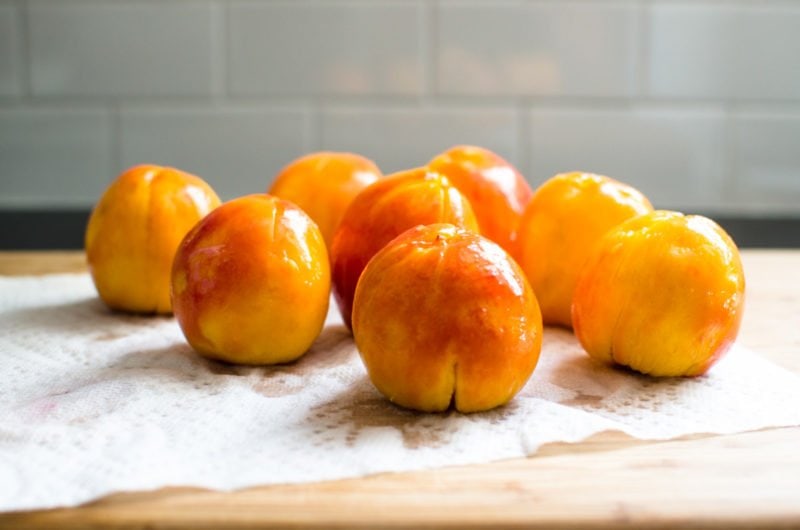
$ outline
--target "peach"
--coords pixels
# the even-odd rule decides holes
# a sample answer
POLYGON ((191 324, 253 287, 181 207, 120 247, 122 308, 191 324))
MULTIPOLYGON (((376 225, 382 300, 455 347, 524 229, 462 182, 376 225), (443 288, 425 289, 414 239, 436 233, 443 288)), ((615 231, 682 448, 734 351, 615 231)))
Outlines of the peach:
POLYGON ((685 216, 675 212, 657 211, 627 221, 608 232, 594 250, 578 280, 573 305, 574 332, 590 357, 609 363, 615 363, 652 376, 693 376, 703 374, 730 348, 738 333, 743 311, 745 281, 738 251, 733 241, 716 223, 702 216, 685 216))
POLYGON ((111 309, 142 313, 171 313, 169 290, 171 265, 176 249, 184 236, 198 221, 220 204, 218 196, 202 179, 173 168, 150 165, 139 165, 124 171, 106 190, 91 213, 85 236, 85 247, 90 274, 100 297, 111 309))
POLYGON ((198 353, 206 357, 240 364, 266 364, 292 361, 306 352, 323 327, 329 302, 330 270, 325 244, 318 227, 301 209, 289 202, 266 194, 244 196, 225 203, 196 225, 187 235, 177 251, 172 272, 172 296, 175 315, 188 342, 198 353))
POLYGON ((571 327, 571 306, 577 278, 594 245, 610 229, 632 217, 652 211, 652 206, 646 197, 634 188, 605 176, 586 173, 574 172, 554 176, 538 188, 523 215, 518 234, 516 256, 537 296, 545 324, 571 327))
POLYGON ((305 211, 317 224, 329 249, 336 230, 348 206, 359 192, 382 176, 380 169, 370 160, 357 154, 342 152, 317 152, 299 158, 282 169, 269 189, 269 193, 292 202, 305 211))
POLYGON ((536 298, 519 266, 500 246, 477 234, 445 223, 413 228, 403 233, 375 255, 364 271, 356 289, 353 313, 353 331, 356 344, 372 382, 389 400, 401 406, 422 411, 444 411, 452 405, 460 412, 484 411, 504 404, 512 399, 528 380, 538 361, 542 338, 542 322, 536 298))
POLYGON ((353 298, 359 277, 367 263, 384 245, 406 230, 420 224, 449 223, 477 231, 478 225, 469 201, 444 177, 425 168, 416 168, 391 175, 372 184, 356 197, 348 209, 334 238, 331 251, 332 277, 335 297, 345 324, 350 327, 353 298))
POLYGON ((523 177, 513 166, 498 155, 485 148, 461 145, 452 148, 440 154, 430 161, 428 166, 433 170, 447 177, 467 198, 473 207, 480 229, 481 234, 496 242, 509 252, 513 250, 513 241, 523 212, 532 195, 531 189, 523 177))

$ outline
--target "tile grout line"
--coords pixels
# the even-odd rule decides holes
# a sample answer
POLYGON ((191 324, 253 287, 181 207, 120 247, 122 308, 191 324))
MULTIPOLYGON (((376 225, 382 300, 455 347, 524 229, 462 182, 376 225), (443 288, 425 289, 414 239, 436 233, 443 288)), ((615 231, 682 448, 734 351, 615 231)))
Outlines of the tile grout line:
POLYGON ((21 99, 24 101, 30 101, 33 97, 31 59, 31 35, 29 5, 25 0, 18 0, 15 5, 16 9, 16 15, 21 35, 17 38, 20 48, 16 59, 20 62, 19 66, 21 74, 20 79, 21 99))
POLYGON ((436 0, 427 0, 419 4, 420 34, 420 50, 422 66, 423 80, 423 99, 426 103, 431 104, 436 96, 438 91, 438 45, 437 41, 438 33, 438 6, 436 0))
POLYGON ((325 110, 325 104, 317 99, 308 104, 305 112, 306 116, 304 147, 306 152, 314 152, 323 150, 323 114, 325 110))
POLYGON ((228 38, 229 32, 228 27, 229 3, 223 0, 209 4, 212 6, 212 30, 214 34, 212 53, 213 68, 212 77, 212 85, 213 95, 218 107, 227 101, 229 89, 228 76, 228 67, 229 63, 228 56, 229 51, 228 38))
POLYGON ((519 159, 517 168, 529 184, 533 183, 532 168, 533 162, 531 157, 532 143, 530 121, 530 105, 527 105, 523 99, 517 100, 516 109, 517 137, 518 160, 519 159))
POLYGON ((111 147, 112 151, 111 156, 112 170, 109 178, 109 182, 124 169, 122 166, 122 153, 123 149, 122 144, 122 103, 116 100, 111 106, 110 121, 111 119, 111 134, 112 138, 111 147))
POLYGON ((643 0, 638 6, 637 11, 639 26, 636 37, 635 49, 637 54, 636 61, 636 65, 638 69, 636 93, 633 99, 635 103, 649 95, 649 74, 650 70, 649 63, 652 7, 650 0, 643 0))
POLYGON ((735 202, 739 185, 738 168, 735 159, 735 134, 734 129, 736 120, 735 118, 737 104, 730 102, 723 103, 723 137, 722 141, 723 173, 722 191, 720 199, 723 203, 735 202))
MULTIPOLYGON (((644 107, 669 108, 689 110, 723 107, 733 102, 732 98, 628 97, 546 96, 490 96, 470 97, 436 96, 427 100, 433 109, 468 110, 494 108, 515 108, 518 104, 550 106, 561 109, 624 110, 629 103, 633 102, 644 107)), ((194 108, 214 104, 219 98, 210 96, 184 95, 88 95, 67 94, 63 95, 32 95, 23 100, 16 96, 0 96, 0 105, 11 106, 24 102, 32 107, 61 108, 107 108, 108 103, 118 100, 127 106, 157 109, 165 107, 194 108)), ((417 96, 396 96, 370 95, 348 96, 336 95, 300 96, 283 94, 279 95, 259 95, 227 96, 221 102, 225 107, 243 108, 252 106, 261 109, 305 108, 312 102, 332 108, 352 108, 372 110, 415 108, 421 99, 417 96)), ((800 116, 800 100, 788 99, 745 99, 735 101, 738 109, 754 114, 800 116)))

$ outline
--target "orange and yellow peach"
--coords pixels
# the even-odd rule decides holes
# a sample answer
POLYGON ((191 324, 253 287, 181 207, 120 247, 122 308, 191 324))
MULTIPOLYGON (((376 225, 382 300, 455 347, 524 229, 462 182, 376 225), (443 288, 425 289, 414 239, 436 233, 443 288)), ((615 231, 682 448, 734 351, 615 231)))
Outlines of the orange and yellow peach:
POLYGON ((140 313, 171 313, 169 290, 171 266, 176 249, 184 236, 198 221, 219 205, 220 201, 215 192, 200 178, 173 168, 150 165, 139 165, 124 171, 106 190, 91 214, 85 236, 85 247, 89 270, 100 297, 111 309, 140 313))
POLYGON ((477 234, 445 223, 413 228, 400 235, 373 257, 362 274, 355 295, 352 324, 355 341, 372 382, 389 400, 401 406, 422 411, 443 411, 452 406, 460 412, 484 411, 505 404, 523 387, 537 364, 542 342, 542 321, 536 299, 520 267, 499 245, 477 234))
POLYGON ((481 147, 460 145, 452 148, 438 155, 428 163, 429 168, 447 177, 467 198, 473 207, 482 235, 494 241, 511 253, 513 247, 513 243, 522 214, 532 195, 532 191, 523 177, 512 165, 490 150, 481 147))
POLYGON ((293 361, 307 351, 322 329, 328 309, 330 286, 330 269, 324 240, 317 226, 301 209, 289 202, 266 194, 257 194, 239 198, 223 204, 194 227, 182 242, 176 255, 172 272, 172 296, 175 315, 188 342, 197 352, 206 357, 240 364, 267 364, 293 361))
POLYGON ((383 176, 380 170, 371 160, 356 154, 344 152, 317 152, 298 158, 282 169, 269 189, 269 193, 292 202, 305 211, 317 224, 329 249, 336 230, 348 206, 359 192, 383 176))
POLYGON ((738 333, 743 311, 745 281, 738 251, 733 241, 716 223, 702 216, 685 216, 677 212, 656 211, 628 221, 614 228, 603 237, 588 260, 578 280, 572 309, 575 334, 590 356, 604 362, 618 364, 652 376, 693 376, 705 373, 732 345, 738 333))
POLYGON ((599 239, 610 229, 630 218, 652 211, 652 207, 647 198, 634 188, 607 177, 588 173, 574 172, 556 175, 541 185, 535 192, 522 217, 518 234, 516 256, 537 296, 545 323, 571 327, 571 306, 577 278, 588 256, 599 239))
POLYGON ((369 186, 355 198, 346 212, 333 241, 331 255, 334 294, 344 322, 350 327, 353 299, 358 279, 369 260, 390 241, 406 230, 420 224, 451 223, 477 232, 478 226, 469 201, 444 177, 426 168, 417 168, 386 177, 369 186))

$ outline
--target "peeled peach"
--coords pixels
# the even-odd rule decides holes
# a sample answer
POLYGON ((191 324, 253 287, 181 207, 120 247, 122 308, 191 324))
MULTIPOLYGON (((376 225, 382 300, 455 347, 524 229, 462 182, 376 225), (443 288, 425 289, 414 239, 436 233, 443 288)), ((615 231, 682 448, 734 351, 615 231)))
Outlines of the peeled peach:
POLYGON ((571 306, 577 277, 593 247, 606 232, 629 218, 652 211, 652 207, 647 198, 634 188, 605 176, 586 173, 574 172, 554 176, 539 187, 525 210, 518 232, 516 256, 537 296, 545 323, 571 327, 571 306))
POLYGON ((171 313, 169 290, 172 260, 181 240, 194 225, 220 203, 218 196, 202 179, 173 168, 150 165, 141 165, 130 168, 119 176, 104 193, 91 214, 85 236, 85 246, 89 270, 100 297, 112 309, 141 313, 171 313))
POLYGON ((656 211, 621 224, 605 235, 592 254, 578 280, 573 305, 574 332, 591 357, 605 362, 619 364, 652 376, 692 376, 705 373, 732 345, 738 332, 743 312, 745 281, 738 251, 733 241, 716 223, 702 216, 685 216, 676 212, 656 211))
POLYGON ((266 194, 244 196, 225 203, 196 225, 186 236, 177 252, 172 272, 172 296, 175 315, 188 342, 197 352, 206 357, 240 364, 266 364, 292 361, 306 352, 323 327, 329 301, 330 269, 324 240, 315 223, 299 208, 291 203, 266 194))
POLYGON ((405 232, 376 254, 366 267, 356 290, 353 314, 353 331, 356 344, 372 382, 389 400, 401 406, 422 411, 444 411, 452 405, 461 413, 487 410, 509 402, 525 384, 537 364, 542 342, 542 322, 536 298, 519 266, 500 246, 477 234, 446 224, 415 227, 405 232))
POLYGON ((342 152, 317 152, 302 157, 292 162, 281 170, 270 188, 269 193, 294 203, 306 212, 317 224, 329 249, 336 230, 348 206, 359 192, 382 176, 381 170, 370 160, 357 154, 342 152))
POLYGON ((523 212, 532 195, 532 191, 523 177, 513 166, 498 155, 487 149, 479 147, 462 145, 454 147, 435 157, 429 164, 429 168, 445 176, 465 195, 472 205, 482 234, 511 252, 518 225, 523 212))
POLYGON ((384 245, 406 230, 420 224, 449 223, 477 231, 478 227, 469 201, 444 177, 425 168, 416 168, 386 177, 369 186, 356 197, 348 209, 334 238, 331 251, 332 277, 335 297, 345 324, 350 327, 353 298, 359 277, 367 263, 384 245))

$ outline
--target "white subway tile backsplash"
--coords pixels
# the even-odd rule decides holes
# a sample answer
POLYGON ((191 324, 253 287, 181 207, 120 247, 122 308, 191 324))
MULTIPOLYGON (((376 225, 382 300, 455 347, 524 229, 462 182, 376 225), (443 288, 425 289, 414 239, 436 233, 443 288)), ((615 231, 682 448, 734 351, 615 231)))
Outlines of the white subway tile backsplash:
POLYGON ((32 88, 35 95, 132 96, 175 95, 201 95, 210 93, 212 85, 212 55, 211 6, 206 3, 163 3, 141 2, 111 3, 34 3, 29 6, 30 44, 32 88))
POLYGON ((91 110, 30 109, 0 109, 0 207, 58 206, 87 207, 95 203, 113 176, 111 126, 110 116, 105 111, 91 110))
POLYGON ((656 5, 650 10, 649 69, 649 93, 658 96, 712 98, 796 99, 800 98, 800 9, 771 6, 757 2, 744 6, 716 5, 656 5))
POLYGON ((0 208, 91 205, 109 180, 126 167, 143 161, 173 165, 205 177, 225 199, 266 190, 275 174, 290 160, 312 149, 352 150, 374 159, 387 173, 419 165, 454 144, 477 144, 492 149, 516 164, 534 186, 558 171, 577 169, 606 173, 641 188, 658 206, 711 211, 800 214, 800 9, 800 0, 349 0, 0 0, 0 208))
POLYGON ((420 49, 420 29, 418 7, 413 3, 303 3, 260 3, 234 4, 229 8, 229 88, 235 94, 414 94, 420 92, 422 85, 422 67, 420 49))
POLYGON ((18 30, 18 26, 16 9, 9 5, 0 5, 0 96, 20 95, 22 91, 21 81, 20 46, 19 46, 21 34, 18 30))
POLYGON ((503 109, 455 108, 447 109, 439 108, 423 109, 411 107, 407 108, 373 109, 332 109, 323 113, 322 124, 322 148, 330 150, 340 150, 356 152, 375 160, 384 173, 388 173, 423 165, 440 152, 456 144, 475 144, 491 149, 513 163, 518 163, 517 142, 517 130, 514 111, 503 109))
POLYGON ((638 13, 634 3, 574 3, 564 2, 507 5, 489 2, 476 5, 448 2, 439 9, 437 37, 438 92, 445 94, 462 94, 624 96, 633 94, 637 86, 636 62, 637 52, 638 13))
POLYGON ((531 115, 531 175, 538 184, 556 173, 577 170, 604 174, 635 186, 648 196, 656 207, 674 207, 704 209, 717 209, 724 203, 726 170, 724 145, 725 121, 722 112, 712 110, 626 107, 617 109, 599 109, 583 108, 534 110, 531 115))
POLYGON ((275 174, 288 162, 304 153, 306 148, 306 115, 303 111, 248 108, 224 109, 126 109, 121 114, 121 154, 123 167, 144 163, 154 163, 176 167, 203 177, 224 200, 247 194, 266 192, 275 174))
POLYGON ((732 149, 736 170, 735 200, 744 209, 754 208, 763 210, 771 205, 773 208, 800 214, 800 114, 795 113, 787 114, 754 114, 737 116, 734 121, 732 149))

